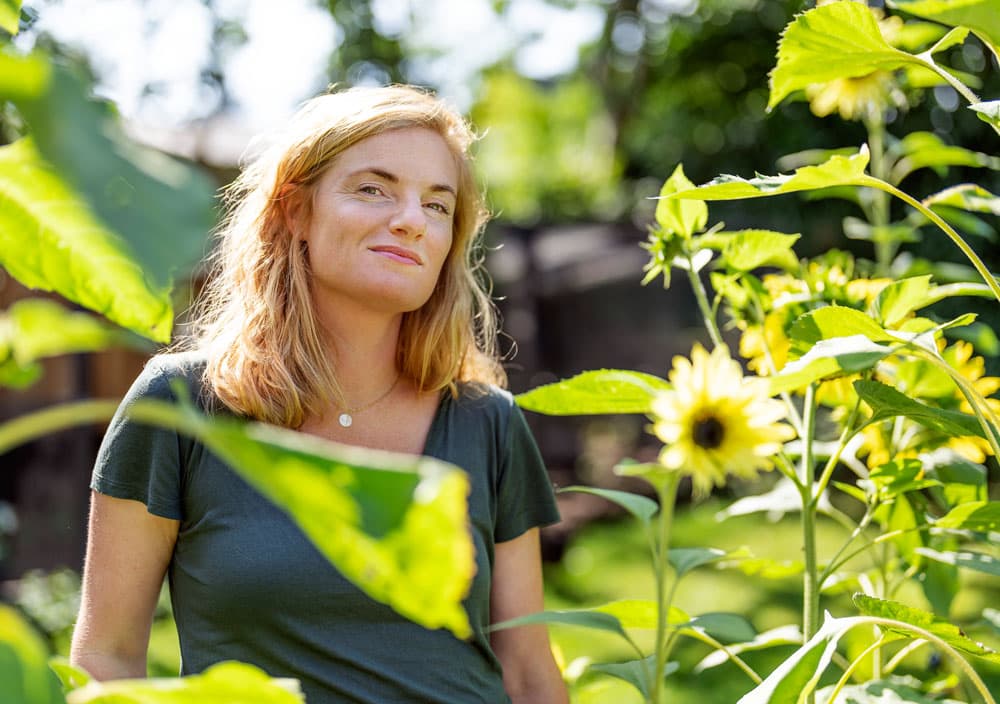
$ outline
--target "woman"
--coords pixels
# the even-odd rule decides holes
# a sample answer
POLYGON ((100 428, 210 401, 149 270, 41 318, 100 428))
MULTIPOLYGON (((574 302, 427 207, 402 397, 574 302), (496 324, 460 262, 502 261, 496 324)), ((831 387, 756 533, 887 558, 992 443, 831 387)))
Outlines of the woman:
POLYGON ((525 627, 486 634, 487 625, 543 608, 537 527, 558 520, 550 486, 522 415, 499 385, 505 381, 492 347, 495 334, 491 303, 477 281, 476 237, 486 219, 467 153, 473 136, 463 120, 438 100, 411 87, 354 89, 315 98, 304 106, 281 135, 254 159, 227 193, 228 207, 212 272, 184 352, 153 358, 122 405, 143 397, 172 398, 169 379, 183 377, 203 408, 294 428, 343 443, 438 457, 463 467, 471 478, 470 511, 478 571, 465 603, 475 634, 468 642, 415 625, 364 595, 337 572, 284 516, 197 442, 117 417, 112 423, 97 459, 80 616, 74 636, 72 659, 100 679, 144 676, 151 616, 164 575, 169 577, 185 675, 230 658, 256 664, 273 676, 298 678, 310 704, 341 702, 566 702, 566 694, 543 627, 525 627))

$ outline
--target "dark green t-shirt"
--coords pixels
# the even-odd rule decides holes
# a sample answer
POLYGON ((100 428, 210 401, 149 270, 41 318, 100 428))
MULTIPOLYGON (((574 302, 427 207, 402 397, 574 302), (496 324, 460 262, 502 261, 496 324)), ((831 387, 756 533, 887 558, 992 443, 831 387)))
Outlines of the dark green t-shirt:
MULTIPOLYGON (((309 704, 418 702, 423 703, 510 702, 503 689, 501 669, 484 632, 489 622, 489 596, 495 543, 514 539, 530 528, 556 522, 559 518, 545 468, 523 417, 509 393, 495 388, 476 395, 464 390, 457 400, 444 393, 428 434, 424 454, 456 464, 467 471, 471 486, 469 506, 478 570, 465 604, 475 634, 466 642, 443 630, 427 630, 369 598, 336 570, 284 514, 199 443, 174 432, 124 420, 121 409, 110 426, 99 453, 91 485, 99 493, 143 502, 151 513, 181 521, 168 575, 182 658, 182 674, 194 674, 221 660, 237 660, 257 665, 273 676, 299 678, 309 704)), ((173 400, 169 380, 182 376, 204 409, 217 405, 205 400, 200 381, 205 363, 193 354, 154 357, 136 381, 122 405, 144 397, 173 400)))

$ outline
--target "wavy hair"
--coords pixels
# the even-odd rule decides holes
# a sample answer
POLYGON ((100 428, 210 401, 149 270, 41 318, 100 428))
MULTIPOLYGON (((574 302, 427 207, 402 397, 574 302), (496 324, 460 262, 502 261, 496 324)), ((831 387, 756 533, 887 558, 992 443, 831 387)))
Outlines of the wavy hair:
POLYGON ((340 153, 365 139, 392 130, 413 127, 431 128, 445 140, 458 165, 459 179, 451 248, 432 294, 423 307, 403 315, 396 358, 399 368, 422 392, 457 391, 456 381, 503 385, 507 382, 496 353, 497 322, 494 305, 486 288, 480 234, 488 215, 474 176, 469 149, 477 135, 457 112, 429 93, 409 86, 353 88, 309 99, 286 126, 250 159, 237 179, 223 190, 224 216, 218 228, 207 281, 194 307, 191 334, 178 346, 206 353, 205 385, 225 406, 239 415, 292 428, 299 427, 308 415, 321 413, 331 401, 343 399, 337 373, 327 353, 323 333, 313 309, 306 246, 291 232, 288 212, 306 218, 317 181, 340 153))

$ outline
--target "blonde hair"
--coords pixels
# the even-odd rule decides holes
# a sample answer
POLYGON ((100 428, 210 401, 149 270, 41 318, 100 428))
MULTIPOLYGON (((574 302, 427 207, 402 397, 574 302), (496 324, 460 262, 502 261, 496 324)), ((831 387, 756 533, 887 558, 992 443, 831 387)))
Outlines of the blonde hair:
POLYGON ((352 88, 308 100, 276 138, 244 167, 239 177, 222 192, 226 212, 217 232, 218 244, 211 258, 211 273, 195 307, 192 334, 180 345, 207 353, 205 384, 227 408, 240 415, 295 429, 310 415, 321 413, 330 402, 343 397, 312 306, 309 269, 303 243, 289 229, 288 212, 307 219, 316 182, 341 152, 365 139, 392 130, 413 127, 431 128, 445 140, 458 166, 459 177, 452 245, 433 293, 423 307, 403 315, 397 352, 397 366, 422 392, 457 391, 456 382, 507 383, 496 354, 496 317, 492 300, 485 289, 479 233, 489 217, 473 173, 469 149, 476 136, 463 118, 440 100, 426 92, 410 86, 352 88))

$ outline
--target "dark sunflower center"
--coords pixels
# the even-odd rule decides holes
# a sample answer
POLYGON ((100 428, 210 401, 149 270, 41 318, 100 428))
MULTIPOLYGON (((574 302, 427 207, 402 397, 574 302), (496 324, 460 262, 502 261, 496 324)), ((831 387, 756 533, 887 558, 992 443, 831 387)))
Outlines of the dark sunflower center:
POLYGON ((695 444, 706 449, 713 449, 717 448, 722 444, 724 437, 724 425, 716 418, 712 416, 695 421, 692 433, 692 438, 695 444))

